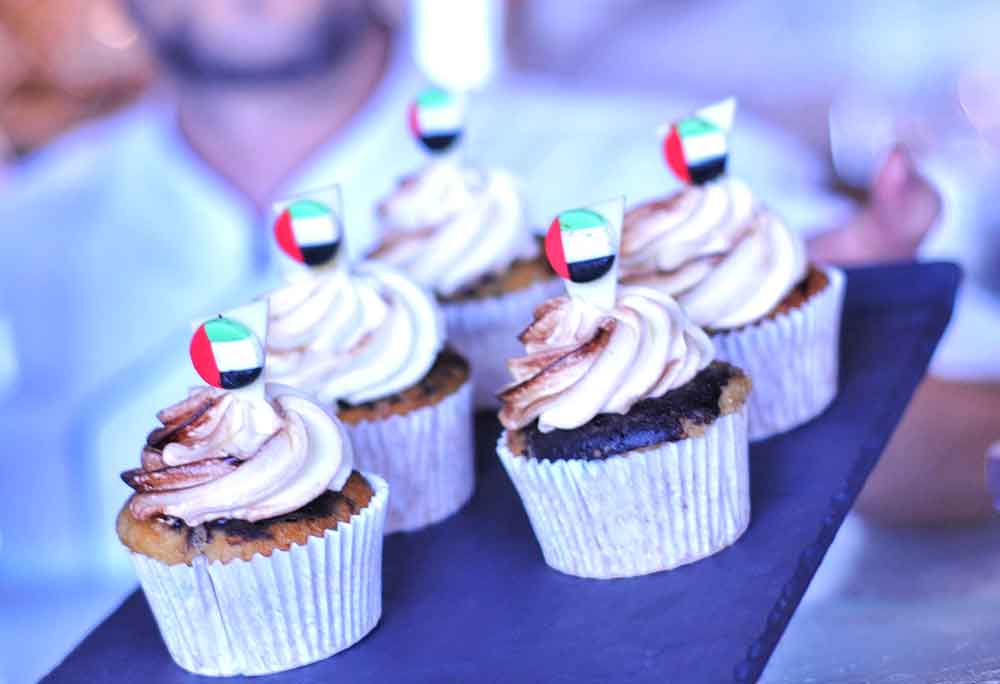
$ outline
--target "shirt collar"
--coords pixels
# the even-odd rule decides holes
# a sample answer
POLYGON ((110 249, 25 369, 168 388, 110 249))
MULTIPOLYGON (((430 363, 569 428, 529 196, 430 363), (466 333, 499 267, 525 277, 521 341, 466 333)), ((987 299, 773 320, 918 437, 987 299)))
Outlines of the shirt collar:
MULTIPOLYGON (((253 230, 268 218, 259 213, 249 199, 217 173, 193 151, 178 126, 175 107, 167 105, 169 95, 162 91, 152 91, 134 110, 135 120, 142 123, 136 142, 138 148, 132 158, 155 159, 163 165, 158 175, 173 186, 189 205, 189 209, 204 216, 205 221, 237 222, 248 227, 256 237, 265 231, 253 230)), ((421 80, 412 62, 409 36, 405 30, 400 30, 393 36, 386 72, 370 97, 341 130, 318 148, 279 187, 275 197, 287 196, 309 188, 341 182, 348 174, 350 161, 363 154, 368 143, 388 127, 402 127, 407 104, 421 80)), ((262 239, 262 245, 254 249, 266 263, 270 243, 262 239)))

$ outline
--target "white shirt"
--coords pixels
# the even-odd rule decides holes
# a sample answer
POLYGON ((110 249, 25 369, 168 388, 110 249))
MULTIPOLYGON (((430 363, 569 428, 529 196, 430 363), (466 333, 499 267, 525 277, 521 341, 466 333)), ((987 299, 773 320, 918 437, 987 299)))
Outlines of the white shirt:
MULTIPOLYGON (((131 577, 113 530, 113 518, 128 492, 116 474, 136 465, 145 434, 155 425, 155 411, 182 396, 188 385, 198 384, 187 359, 188 322, 242 303, 277 283, 269 222, 190 151, 177 129, 171 105, 153 96, 120 114, 70 133, 19 168, 0 199, 0 222, 5 248, 0 266, 0 316, 11 320, 18 355, 20 383, 0 412, 0 427, 8 437, 6 458, 37 458, 36 468, 13 468, 10 477, 0 479, 0 530, 12 548, 28 548, 35 532, 19 518, 32 500, 50 502, 37 525, 61 531, 49 547, 59 551, 58 564, 37 549, 10 567, 26 572, 80 572, 98 560, 131 577), (75 525, 67 531, 64 517, 73 514, 75 525)), ((511 169, 522 181, 532 223, 541 227, 564 208, 624 194, 631 203, 664 193, 677 185, 662 160, 656 127, 703 104, 669 98, 649 98, 569 91, 544 80, 511 78, 474 97, 462 151, 471 162, 511 169)), ((361 112, 286 183, 281 194, 337 182, 342 183, 349 250, 358 256, 375 244, 372 208, 401 175, 418 168, 427 159, 406 131, 406 105, 423 84, 403 53, 396 56, 388 74, 361 112)), ((748 179, 762 200, 782 211, 793 225, 816 227, 832 223, 846 207, 818 189, 824 174, 821 162, 783 134, 740 111, 732 146, 731 171, 748 179)))

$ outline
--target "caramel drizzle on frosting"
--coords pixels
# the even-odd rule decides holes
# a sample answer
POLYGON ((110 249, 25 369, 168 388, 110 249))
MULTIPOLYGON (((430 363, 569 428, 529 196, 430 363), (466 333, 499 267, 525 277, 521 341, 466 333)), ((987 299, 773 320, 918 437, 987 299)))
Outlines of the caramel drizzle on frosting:
POLYGON ((219 450, 219 455, 176 465, 169 465, 164 461, 163 448, 170 444, 192 446, 203 437, 197 432, 220 418, 213 415, 213 409, 220 406, 228 396, 224 391, 202 388, 191 393, 188 398, 158 412, 156 417, 163 424, 149 433, 141 456, 142 467, 120 473, 124 482, 139 493, 131 499, 130 506, 132 513, 142 520, 162 513, 163 504, 150 506, 152 498, 144 495, 184 489, 213 481, 236 470, 243 460, 219 450))
POLYGON ((349 270, 310 276, 303 280, 291 282, 268 295, 272 304, 269 321, 268 361, 265 373, 268 380, 297 388, 312 395, 325 404, 341 400, 356 404, 393 395, 415 384, 429 371, 444 343, 443 319, 431 294, 397 269, 375 261, 367 261, 349 270))
POLYGON ((769 209, 758 205, 749 187, 737 178, 727 177, 704 186, 688 187, 666 198, 655 200, 631 209, 625 216, 621 248, 621 281, 627 284, 652 287, 676 298, 691 319, 700 325, 720 330, 742 327, 767 315, 807 273, 807 258, 803 240, 769 209))
POLYGON ((523 206, 516 180, 504 170, 468 168, 451 159, 436 159, 419 172, 403 178, 389 194, 379 202, 376 212, 382 235, 382 243, 372 257, 403 269, 424 286, 445 297, 453 295, 489 276, 503 271, 517 260, 537 257, 538 248, 525 224, 523 206))
POLYGON ((196 430, 206 424, 211 419, 209 410, 219 404, 222 399, 222 393, 215 393, 210 390, 203 390, 194 393, 186 399, 174 406, 169 407, 158 412, 157 417, 162 423, 161 427, 153 429, 147 437, 146 445, 150 450, 161 451, 163 446, 171 442, 190 443, 196 430))
MULTIPOLYGON (((507 388, 498 395, 504 405, 500 413, 500 421, 509 429, 520 428, 527 424, 544 409, 546 403, 554 400, 559 393, 578 382, 594 363, 601 352, 607 347, 616 325, 615 319, 605 318, 600 321, 594 335, 579 345, 535 352, 509 361, 508 367, 515 378, 525 378, 521 381, 507 388)), ((537 334, 530 325, 520 337, 530 337, 537 334)))
POLYGON ((689 320, 671 297, 650 288, 621 287, 614 308, 605 310, 566 296, 551 299, 536 307, 533 321, 518 337, 525 347, 525 354, 507 362, 514 381, 497 395, 504 404, 498 417, 508 430, 524 428, 538 418, 538 429, 543 432, 579 427, 600 413, 627 413, 638 400, 658 396, 687 382, 711 361, 714 351, 708 336, 689 320))
POLYGON ((233 457, 207 459, 178 466, 169 466, 153 470, 148 470, 141 468, 126 471, 121 474, 123 481, 138 492, 150 492, 180 489, 197 485, 216 479, 233 471, 239 466, 240 460, 233 457))
POLYGON ((288 513, 307 504, 328 489, 342 488, 353 468, 353 452, 342 425, 314 401, 289 388, 267 384, 265 396, 206 388, 194 389, 186 399, 158 413, 162 426, 150 432, 142 454, 142 467, 122 473, 122 480, 136 491, 127 505, 137 519, 159 517, 180 519, 192 527, 225 517, 252 522, 288 513))

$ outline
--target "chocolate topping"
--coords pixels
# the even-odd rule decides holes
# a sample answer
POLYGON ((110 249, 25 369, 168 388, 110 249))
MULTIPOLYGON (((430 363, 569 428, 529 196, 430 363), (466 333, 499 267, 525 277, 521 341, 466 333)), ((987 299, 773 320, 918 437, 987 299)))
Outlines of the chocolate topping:
POLYGON ((724 362, 715 361, 700 372, 689 382, 678 388, 669 391, 659 398, 646 399, 635 403, 627 414, 600 413, 582 427, 569 430, 556 430, 546 433, 539 432, 537 420, 519 431, 519 437, 524 446, 524 454, 531 458, 555 460, 569 459, 600 460, 618 454, 666 442, 682 440, 688 436, 687 425, 709 425, 721 414, 720 397, 731 380, 745 377, 741 370, 724 362))
MULTIPOLYGON (((347 506, 352 516, 361 509, 356 503, 341 493, 328 490, 301 508, 283 515, 251 523, 240 519, 219 519, 203 524, 208 534, 208 542, 216 532, 223 534, 228 538, 238 538, 244 540, 272 538, 271 529, 276 524, 303 522, 335 516, 338 509, 347 506)), ((193 528, 187 527, 189 535, 193 528)))
POLYGON ((191 463, 151 470, 140 468, 129 470, 120 474, 121 478, 127 485, 140 492, 170 490, 194 486, 215 479, 235 470, 242 462, 236 457, 224 457, 203 460, 191 463))
POLYGON ((183 520, 168 516, 158 516, 158 520, 185 537, 189 546, 199 547, 212 542, 215 535, 223 534, 228 543, 234 543, 273 538, 275 527, 283 524, 304 523, 333 518, 345 521, 362 510, 367 504, 367 500, 356 500, 349 495, 353 492, 355 497, 361 492, 371 493, 370 487, 361 475, 355 472, 352 476, 353 489, 339 492, 327 490, 304 506, 285 514, 254 522, 237 519, 216 519, 194 527, 185 524, 183 520))
POLYGON ((190 431, 208 419, 208 411, 220 401, 223 395, 206 393, 196 406, 192 406, 190 411, 184 413, 174 420, 170 420, 167 424, 162 427, 152 430, 147 437, 147 446, 153 449, 161 449, 170 442, 186 442, 190 431))

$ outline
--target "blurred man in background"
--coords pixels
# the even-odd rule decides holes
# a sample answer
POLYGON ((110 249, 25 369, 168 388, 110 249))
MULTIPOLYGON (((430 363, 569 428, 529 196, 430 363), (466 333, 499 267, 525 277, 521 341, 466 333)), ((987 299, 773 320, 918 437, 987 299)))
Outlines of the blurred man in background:
MULTIPOLYGON (((394 29, 384 5, 363 0, 237 1, 129 0, 127 7, 163 68, 163 87, 135 107, 77 131, 29 159, 10 185, 0 213, 7 245, 0 312, 12 320, 21 384, 12 404, 14 444, 30 444, 35 453, 90 453, 91 430, 108 421, 118 403, 136 407, 127 435, 138 444, 156 405, 133 402, 146 385, 163 380, 167 400, 183 382, 167 372, 163 356, 183 350, 171 333, 184 329, 187 320, 252 296, 270 282, 271 264, 268 203, 297 189, 338 181, 344 185, 350 250, 361 255, 374 243, 370 209, 398 176, 423 162, 403 127, 405 105, 424 81, 410 63, 409 37, 394 29)), ((507 166, 525 178, 537 224, 564 206, 625 191, 634 201, 659 192, 666 181, 651 132, 660 121, 697 105, 684 99, 631 99, 625 108, 616 99, 508 78, 483 91, 470 115, 467 152, 474 160, 507 166)), ((909 257, 937 214, 936 200, 904 152, 895 152, 877 178, 871 206, 813 242, 815 256, 828 260, 872 261, 909 257)), ((819 162, 792 141, 743 113, 737 130, 733 166, 797 225, 830 223, 842 204, 822 189, 819 162)), ((98 451, 99 464, 72 462, 69 469, 41 479, 35 472, 6 484, 22 498, 41 488, 69 500, 80 497, 79 484, 109 479, 110 466, 93 475, 94 465, 131 464, 133 453, 124 442, 98 451)), ((471 28, 451 25, 460 12, 444 15, 419 6, 441 38, 471 28)), ((431 68, 443 59, 424 56, 431 68)), ((105 510, 92 522, 103 525, 105 510)))
MULTIPOLYGON (((370 209, 397 177, 421 164, 424 157, 405 132, 405 106, 426 80, 411 63, 412 38, 401 28, 398 4, 363 0, 127 0, 128 9, 162 68, 162 81, 148 98, 108 119, 82 127, 25 161, 0 200, 0 223, 5 247, 0 275, 0 316, 10 321, 19 378, 2 410, 6 457, 19 459, 0 485, 0 526, 12 550, 28 549, 38 529, 52 530, 46 549, 6 556, 4 572, 22 576, 55 570, 71 575, 94 569, 96 554, 106 570, 123 568, 111 521, 126 492, 114 479, 117 471, 132 466, 155 410, 176 396, 190 379, 185 357, 186 321, 246 300, 274 282, 267 209, 272 201, 300 189, 338 182, 345 188, 348 247, 355 256, 365 253, 376 240, 370 209), (31 530, 21 524, 27 506, 34 512, 31 530)), ((510 168, 524 180, 534 223, 539 224, 564 207, 625 192, 633 202, 665 191, 668 182, 652 132, 658 124, 703 104, 673 93, 670 98, 610 97, 601 92, 572 90, 550 81, 504 75, 486 84, 495 63, 450 84, 447 66, 476 62, 448 52, 449 38, 489 48, 499 32, 461 24, 479 6, 486 18, 497 3, 456 0, 447 15, 439 10, 450 3, 420 2, 413 9, 433 36, 417 47, 426 72, 446 86, 483 88, 473 103, 464 151, 473 161, 510 168)), ((938 214, 938 198, 902 149, 891 153, 876 178, 868 205, 847 217, 844 202, 824 189, 821 161, 786 135, 740 112, 731 167, 795 225, 834 228, 812 239, 813 256, 830 261, 878 261, 911 257, 938 214)))

